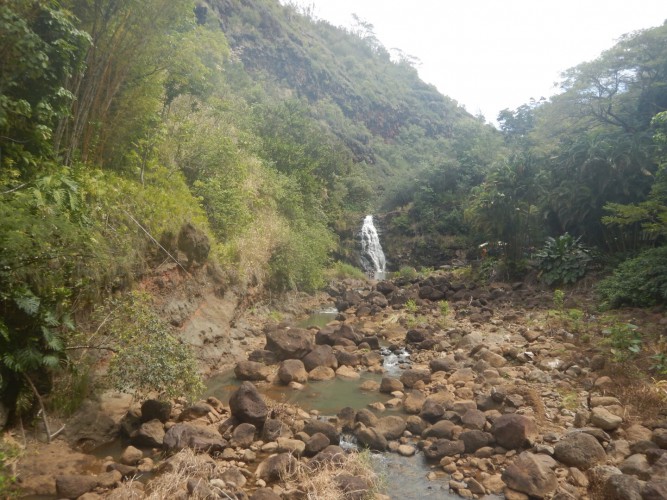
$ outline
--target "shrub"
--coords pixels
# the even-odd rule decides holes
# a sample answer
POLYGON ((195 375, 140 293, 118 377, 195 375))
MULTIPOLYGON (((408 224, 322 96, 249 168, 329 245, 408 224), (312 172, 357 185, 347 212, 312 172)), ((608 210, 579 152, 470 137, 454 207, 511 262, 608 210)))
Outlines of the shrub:
POLYGON ((558 238, 547 237, 545 245, 536 255, 539 260, 539 266, 544 280, 548 285, 559 284, 567 284, 574 283, 584 276, 586 272, 588 264, 591 260, 590 251, 581 244, 578 237, 577 239, 566 233, 558 238))
POLYGON ((402 266, 396 274, 396 277, 400 278, 411 279, 415 279, 418 275, 418 273, 414 267, 406 266, 402 266))
POLYGON ((199 375, 196 361, 188 345, 181 342, 173 335, 168 325, 151 309, 148 294, 133 292, 122 298, 111 300, 102 314, 104 324, 100 330, 105 334, 115 353, 110 362, 107 376, 111 386, 121 392, 132 392, 140 397, 156 392, 159 397, 170 398, 183 395, 192 400, 203 391, 203 384, 199 375))
POLYGON ((643 338, 636 325, 628 323, 618 323, 602 331, 606 338, 602 342, 610 346, 610 351, 615 362, 622 362, 626 361, 640 353, 642 349, 643 338))
POLYGON ((626 260, 615 269, 613 274, 600 282, 597 289, 603 308, 617 308, 623 306, 649 307, 658 304, 667 302, 667 246, 643 251, 637 257, 626 260))
POLYGON ((366 279, 366 276, 362 270, 348 263, 336 261, 330 269, 325 273, 330 277, 336 279, 342 280, 347 278, 360 279, 366 279))

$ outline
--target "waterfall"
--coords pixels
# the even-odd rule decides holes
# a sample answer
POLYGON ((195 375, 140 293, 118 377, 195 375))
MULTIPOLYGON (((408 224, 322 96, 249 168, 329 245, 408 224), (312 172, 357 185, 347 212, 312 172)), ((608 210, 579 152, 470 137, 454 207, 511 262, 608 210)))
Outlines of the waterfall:
POLYGON ((373 215, 367 215, 364 220, 360 233, 361 241, 361 264, 364 270, 378 279, 383 279, 385 274, 385 267, 386 263, 385 258, 379 238, 378 233, 373 223, 373 215))

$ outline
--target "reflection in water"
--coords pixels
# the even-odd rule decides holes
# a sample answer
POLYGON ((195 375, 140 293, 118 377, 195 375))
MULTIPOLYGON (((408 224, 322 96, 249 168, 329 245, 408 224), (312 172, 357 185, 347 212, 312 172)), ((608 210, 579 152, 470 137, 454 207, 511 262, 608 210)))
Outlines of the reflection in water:
MULTIPOLYGON (((370 403, 387 400, 387 396, 376 391, 361 391, 358 386, 365 381, 370 380, 380 382, 381 375, 363 372, 359 380, 346 380, 338 378, 328 381, 306 383, 303 390, 294 390, 286 386, 263 383, 256 383, 258 390, 264 395, 278 402, 296 405, 307 411, 312 410, 317 410, 324 415, 334 415, 343 408, 347 406, 357 409, 365 408, 370 403)), ((213 377, 207 381, 207 389, 205 397, 214 396, 226 403, 232 392, 242 383, 234 377, 234 373, 230 371, 213 377)))
POLYGON ((375 469, 384 479, 387 494, 393 499, 460 499, 461 497, 449 491, 447 478, 439 467, 431 468, 421 453, 411 457, 404 457, 394 453, 372 454, 375 469), (433 481, 426 480, 426 475, 432 470, 440 473, 440 477, 433 481))

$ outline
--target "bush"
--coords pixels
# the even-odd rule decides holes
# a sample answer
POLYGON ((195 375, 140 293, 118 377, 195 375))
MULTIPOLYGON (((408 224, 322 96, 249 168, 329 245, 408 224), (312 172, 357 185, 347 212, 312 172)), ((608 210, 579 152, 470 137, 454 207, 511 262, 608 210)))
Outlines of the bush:
POLYGON ((347 278, 360 279, 365 280, 366 276, 362 270, 348 263, 336 261, 330 269, 325 273, 330 277, 336 279, 342 280, 347 278))
POLYGON ((132 392, 139 397, 145 397, 152 393, 157 393, 159 397, 168 399, 177 396, 186 396, 193 401, 204 389, 199 373, 196 361, 188 345, 183 343, 173 336, 169 327, 151 308, 148 294, 133 292, 120 299, 114 299, 109 302, 105 311, 101 311, 104 323, 101 332, 105 334, 115 353, 110 362, 107 374, 109 382, 114 389, 121 392, 132 392))
POLYGON ((567 233, 557 238, 548 237, 545 246, 535 255, 539 260, 539 266, 544 280, 548 285, 574 283, 584 276, 586 272, 588 264, 591 259, 589 250, 580 243, 579 238, 576 239, 567 233))
POLYGON ((615 269, 613 274, 600 282, 597 289, 603 308, 617 308, 623 306, 649 307, 654 305, 667 303, 667 246, 643 251, 636 257, 626 260, 615 269))

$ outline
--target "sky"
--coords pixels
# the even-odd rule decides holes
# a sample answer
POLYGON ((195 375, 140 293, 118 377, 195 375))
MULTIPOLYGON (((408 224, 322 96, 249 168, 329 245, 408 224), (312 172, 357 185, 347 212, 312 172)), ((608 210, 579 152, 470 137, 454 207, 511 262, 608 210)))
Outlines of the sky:
POLYGON ((667 0, 375 0, 287 0, 282 3, 291 3, 312 8, 314 16, 337 26, 351 27, 354 23, 352 14, 373 25, 376 36, 387 49, 397 48, 421 61, 417 68, 422 79, 436 86, 440 92, 454 99, 474 115, 483 114, 487 121, 494 122, 500 110, 516 108, 532 99, 548 98, 559 91, 554 86, 562 72, 582 62, 593 60, 605 50, 612 47, 622 34, 662 25, 667 18, 667 0))

